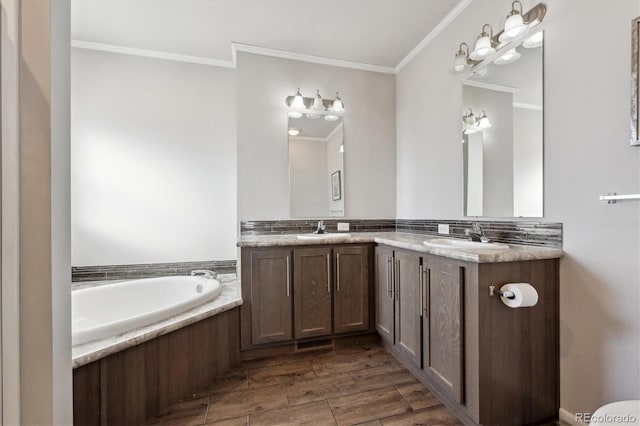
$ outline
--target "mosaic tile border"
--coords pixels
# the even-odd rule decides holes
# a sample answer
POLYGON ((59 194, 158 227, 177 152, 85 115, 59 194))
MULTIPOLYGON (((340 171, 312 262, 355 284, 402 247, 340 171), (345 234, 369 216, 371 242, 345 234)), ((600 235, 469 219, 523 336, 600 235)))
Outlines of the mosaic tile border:
MULTIPOLYGON (((353 233, 362 232, 396 232, 417 233, 431 235, 442 235, 437 232, 438 224, 448 224, 450 232, 449 237, 460 238, 466 238, 465 229, 471 228, 473 222, 477 222, 481 224, 487 236, 493 241, 511 244, 531 245, 556 248, 562 248, 562 242, 563 232, 562 223, 549 223, 530 221, 491 221, 457 220, 365 219, 357 220, 351 219, 325 219, 327 232, 337 232, 337 222, 348 222, 350 226, 349 232, 353 233)), ((240 232, 242 236, 273 234, 277 235, 294 234, 312 232, 316 227, 318 220, 305 220, 245 221, 240 222, 240 232)))
MULTIPOLYGON (((302 220, 287 220, 265 221, 240 221, 240 235, 285 234, 311 233, 315 230, 320 219, 306 219, 302 220)), ((337 222, 348 222, 350 226, 349 232, 391 232, 395 231, 396 225, 395 219, 368 219, 364 220, 352 219, 322 219, 326 226, 325 230, 328 232, 337 232, 337 222)))
POLYGON ((165 263, 143 264, 117 265, 85 266, 80 267, 76 266, 72 267, 72 282, 103 281, 146 278, 182 275, 189 275, 192 270, 201 269, 212 270, 220 274, 236 273, 236 260, 220 261, 181 262, 165 263))
POLYGON ((449 237, 462 238, 468 238, 465 234, 465 230, 470 228, 474 222, 480 223, 487 237, 492 241, 510 244, 530 245, 554 248, 562 248, 563 238, 563 230, 562 223, 550 223, 527 221, 484 221, 462 220, 416 220, 398 219, 396 225, 396 232, 417 233, 431 235, 443 235, 438 233, 438 224, 449 224, 449 237))

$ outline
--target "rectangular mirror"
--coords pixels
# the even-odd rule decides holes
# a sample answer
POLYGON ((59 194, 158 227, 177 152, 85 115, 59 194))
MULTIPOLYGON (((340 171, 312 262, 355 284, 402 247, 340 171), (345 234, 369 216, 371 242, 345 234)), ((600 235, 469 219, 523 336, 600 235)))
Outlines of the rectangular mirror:
POLYGON ((304 116, 300 118, 288 118, 289 159, 290 211, 291 218, 301 218, 344 217, 344 182, 345 178, 343 157, 344 147, 343 129, 344 125, 342 116, 334 121, 328 121, 321 117, 313 119, 304 116))
POLYGON ((513 49, 504 52, 489 64, 479 65, 472 75, 463 80, 463 131, 465 216, 511 217, 543 217, 543 35, 541 31, 538 37, 531 37, 513 49))

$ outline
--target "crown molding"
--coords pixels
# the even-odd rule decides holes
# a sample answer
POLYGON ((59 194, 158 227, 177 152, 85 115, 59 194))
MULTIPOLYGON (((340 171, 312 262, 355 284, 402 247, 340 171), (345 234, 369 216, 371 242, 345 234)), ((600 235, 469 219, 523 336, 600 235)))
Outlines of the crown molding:
POLYGON ((455 19, 461 13, 474 1, 472 0, 460 0, 452 10, 447 13, 444 17, 420 42, 396 65, 394 70, 396 74, 398 73, 409 63, 455 19))
POLYGON ((169 52, 147 49, 143 49, 110 44, 92 42, 81 40, 72 40, 70 47, 136 56, 190 63, 211 66, 230 68, 237 68, 237 52, 241 52, 324 65, 388 74, 397 74, 409 63, 454 20, 461 13, 475 0, 460 0, 456 5, 395 67, 377 65, 303 54, 282 50, 268 48, 235 42, 231 43, 232 60, 230 61, 198 56, 185 55, 169 52))
POLYGON ((134 56, 138 56, 182 62, 211 66, 230 68, 235 68, 235 61, 228 61, 196 56, 185 55, 168 52, 128 47, 123 46, 99 43, 77 40, 71 40, 71 47, 83 49, 102 51, 113 53, 117 53, 134 56))
POLYGON ((515 93, 520 89, 513 87, 500 85, 487 83, 473 80, 463 80, 462 83, 463 86, 467 86, 480 88, 490 90, 509 93, 515 93))
POLYGON ((533 110, 539 111, 543 111, 543 107, 540 105, 527 103, 517 102, 513 102, 513 107, 515 108, 533 110))
POLYGON ((250 45, 240 43, 232 42, 232 52, 234 59, 237 52, 241 52, 292 60, 326 65, 382 73, 391 74, 395 74, 395 69, 391 67, 355 62, 337 59, 301 54, 293 52, 250 45))

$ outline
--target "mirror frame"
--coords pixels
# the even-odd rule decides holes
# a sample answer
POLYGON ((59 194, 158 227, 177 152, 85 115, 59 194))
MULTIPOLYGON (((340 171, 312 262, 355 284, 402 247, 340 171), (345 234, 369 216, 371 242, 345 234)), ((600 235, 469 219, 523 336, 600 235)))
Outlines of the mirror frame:
POLYGON ((639 137, 640 129, 640 113, 639 109, 640 87, 640 75, 639 71, 640 63, 640 16, 632 21, 632 26, 631 37, 632 41, 631 76, 631 119, 630 128, 631 132, 630 143, 631 146, 640 146, 640 141, 639 137))

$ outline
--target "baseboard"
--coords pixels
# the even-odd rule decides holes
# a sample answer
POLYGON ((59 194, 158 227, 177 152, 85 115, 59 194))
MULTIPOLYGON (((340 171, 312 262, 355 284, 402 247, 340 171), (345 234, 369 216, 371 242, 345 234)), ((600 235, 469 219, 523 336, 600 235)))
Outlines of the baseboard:
POLYGON ((564 423, 568 424, 572 426, 582 426, 587 424, 576 420, 576 418, 575 414, 561 407, 559 410, 559 420, 564 423))

